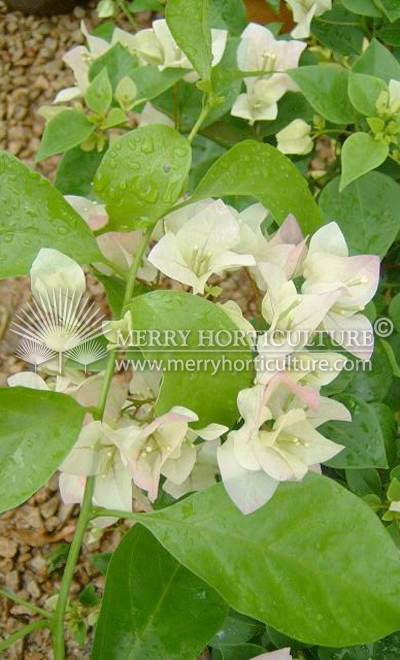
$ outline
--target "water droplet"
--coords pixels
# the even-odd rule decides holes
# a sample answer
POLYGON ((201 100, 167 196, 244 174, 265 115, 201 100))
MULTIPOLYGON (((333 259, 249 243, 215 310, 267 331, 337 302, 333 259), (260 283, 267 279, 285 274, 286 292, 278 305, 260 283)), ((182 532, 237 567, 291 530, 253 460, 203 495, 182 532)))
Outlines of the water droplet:
POLYGON ((146 154, 151 154, 154 150, 154 142, 152 138, 150 137, 146 137, 141 146, 141 151, 146 154))

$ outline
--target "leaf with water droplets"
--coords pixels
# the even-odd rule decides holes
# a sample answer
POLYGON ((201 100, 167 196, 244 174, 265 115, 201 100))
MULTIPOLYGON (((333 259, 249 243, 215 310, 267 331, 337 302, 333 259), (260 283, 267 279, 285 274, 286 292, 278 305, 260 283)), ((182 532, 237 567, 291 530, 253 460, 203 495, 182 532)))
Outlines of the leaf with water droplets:
POLYGON ((345 237, 352 254, 378 254, 382 259, 395 239, 400 229, 400 190, 398 184, 390 177, 380 172, 370 172, 348 186, 340 194, 339 189, 340 177, 335 178, 324 187, 319 198, 319 204, 323 217, 326 222, 334 221, 338 223, 345 237))
POLYGON ((400 559, 398 550, 378 518, 365 503, 331 479, 310 473, 302 482, 281 484, 273 498, 255 513, 245 516, 234 505, 224 491, 222 484, 209 488, 161 511, 141 516, 140 520, 175 558, 218 591, 234 609, 266 623, 280 632, 305 643, 338 647, 372 642, 400 628, 400 559))
POLYGON ((292 70, 288 73, 291 77, 300 88, 307 100, 318 113, 331 122, 338 124, 354 123, 356 114, 350 101, 348 95, 348 79, 349 73, 347 69, 335 64, 321 65, 303 66, 292 70))
POLYGON ((224 620, 228 609, 223 599, 208 585, 176 561, 148 531, 141 526, 137 525, 127 533, 115 552, 108 567, 105 591, 93 647, 92 660, 191 660, 197 657, 224 620))
POLYGON ((341 468, 388 468, 384 441, 379 422, 371 406, 362 399, 351 394, 343 394, 336 397, 350 412, 353 418, 350 422, 338 421, 327 422, 318 429, 322 435, 343 446, 346 448, 327 463, 330 467, 341 468))
POLYGON ((82 425, 85 411, 74 399, 63 394, 35 390, 22 387, 0 388, 0 513, 22 504, 47 482, 60 465, 78 438, 82 425))
POLYGON ((207 0, 168 0, 166 11, 166 17, 167 23, 176 42, 187 57, 202 79, 205 80, 210 80, 212 62, 211 41, 211 33, 207 0))
POLYGON ((94 191, 106 204, 110 220, 109 228, 126 231, 155 222, 166 213, 182 194, 183 186, 191 166, 191 148, 187 140, 171 127, 160 125, 152 125, 133 130, 117 140, 102 160, 94 181, 94 191))
POLYGON ((322 221, 318 207, 307 185, 306 181, 293 163, 273 146, 246 139, 220 158, 208 171, 198 186, 193 196, 189 201, 196 201, 211 197, 225 197, 231 195, 239 195, 252 196, 259 200, 273 215, 280 225, 289 214, 294 214, 304 233, 311 233, 321 226, 322 221))
POLYGON ((0 279, 25 275, 29 274, 30 268, 40 249, 44 247, 57 249, 82 264, 103 262, 103 257, 99 250, 93 233, 85 222, 48 180, 36 173, 10 154, 0 150, 0 279))

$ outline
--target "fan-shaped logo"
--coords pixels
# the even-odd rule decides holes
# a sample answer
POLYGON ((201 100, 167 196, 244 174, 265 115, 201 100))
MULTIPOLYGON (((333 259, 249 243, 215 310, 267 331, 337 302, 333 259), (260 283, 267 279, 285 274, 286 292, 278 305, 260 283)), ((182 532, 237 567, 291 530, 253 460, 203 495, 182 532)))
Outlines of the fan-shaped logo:
POLYGON ((38 300, 34 298, 16 315, 17 321, 13 321, 11 331, 23 338, 15 352, 18 357, 35 366, 35 372, 37 367, 58 358, 58 369, 61 374, 65 357, 83 365, 86 371, 89 365, 101 359, 107 355, 106 347, 97 339, 102 336, 102 321, 104 317, 89 298, 75 292, 63 291, 61 288, 58 292, 54 290, 44 296, 39 295, 38 300))

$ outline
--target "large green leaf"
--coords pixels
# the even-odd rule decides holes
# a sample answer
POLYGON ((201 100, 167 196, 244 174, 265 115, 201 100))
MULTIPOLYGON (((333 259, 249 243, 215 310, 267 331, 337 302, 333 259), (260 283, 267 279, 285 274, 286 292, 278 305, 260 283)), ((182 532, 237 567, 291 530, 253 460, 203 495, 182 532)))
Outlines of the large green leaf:
POLYGON ((350 412, 352 416, 352 422, 334 421, 325 423, 319 430, 326 437, 346 447, 343 451, 328 462, 329 466, 340 468, 369 468, 373 467, 384 468, 388 467, 383 437, 378 420, 371 407, 360 398, 349 394, 343 394, 336 397, 350 412))
POLYGON ((349 85, 348 90, 350 99, 355 108, 361 113, 369 117, 374 117, 377 113, 377 101, 382 91, 388 91, 387 83, 380 78, 366 74, 351 72, 349 76, 349 85))
POLYGON ((0 512, 13 508, 24 502, 42 486, 46 483, 60 465, 76 441, 81 429, 85 412, 71 397, 61 394, 18 387, 0 388, 0 512))
POLYGON ((380 638, 400 628, 400 557, 396 547, 377 517, 366 504, 331 479, 310 474, 302 483, 284 483, 266 506, 246 517, 238 511, 219 484, 158 512, 139 517, 141 521, 178 560, 210 584, 236 609, 270 625, 279 631, 303 642, 337 647, 366 643, 380 638))
POLYGON ((184 406, 196 412, 200 419, 197 426, 201 427, 213 422, 231 426, 236 422, 238 415, 236 400, 239 391, 250 386, 253 375, 252 356, 250 348, 235 346, 235 338, 228 335, 238 329, 224 311, 216 305, 199 297, 188 294, 168 291, 156 291, 137 297, 132 305, 132 320, 134 330, 157 331, 175 331, 175 341, 180 344, 175 347, 170 343, 163 348, 157 348, 157 344, 151 345, 151 333, 146 347, 146 339, 141 342, 140 350, 150 360, 163 360, 163 366, 168 367, 168 359, 178 360, 176 369, 174 361, 169 370, 165 370, 161 393, 156 407, 158 415, 168 411, 175 405, 184 406), (186 347, 179 337, 179 331, 189 331, 186 347), (215 374, 212 359, 217 366, 219 360, 224 360, 225 368, 221 363, 215 374), (227 346, 218 347, 217 338, 227 346), (235 365, 236 360, 244 361, 243 367, 239 364, 235 365))
POLYGON ((342 161, 342 172, 339 190, 342 192, 349 184, 370 171, 380 166, 386 159, 389 153, 389 147, 387 143, 381 140, 377 140, 369 134, 363 132, 359 132, 353 134, 347 138, 343 146, 341 155, 342 161))
POLYGON ((95 129, 95 125, 89 121, 83 113, 72 109, 68 109, 57 113, 46 125, 42 138, 39 152, 36 157, 35 161, 39 162, 54 155, 65 152, 79 145, 83 142, 92 134, 95 129))
POLYGON ((209 170, 200 183, 190 201, 194 201, 210 197, 225 197, 231 195, 247 195, 255 197, 267 207, 281 225, 289 213, 294 215, 305 233, 313 232, 322 224, 318 208, 308 188, 306 181, 292 162, 275 148, 268 144, 264 144, 249 140, 245 140, 231 149, 228 153, 222 156, 209 170))
POLYGON ((92 660, 192 660, 198 656, 226 617, 228 606, 211 587, 176 561, 145 528, 136 525, 125 537, 115 552, 108 567, 105 592, 93 647, 92 660))
POLYGON ((172 128, 162 125, 151 125, 133 130, 118 139, 104 157, 97 172, 94 183, 94 191, 106 204, 110 219, 109 228, 127 231, 144 224, 154 222, 167 212, 181 195, 184 182, 189 172, 191 163, 191 149, 187 140, 172 128))
POLYGON ((400 190, 398 184, 391 178, 379 172, 371 172, 352 183, 340 194, 339 189, 340 177, 336 178, 326 185, 319 198, 319 204, 325 222, 336 221, 343 232, 352 254, 377 254, 382 258, 393 243, 400 228, 400 190))
POLYGON ((346 124, 354 122, 355 118, 355 113, 348 97, 347 87, 348 85, 348 70, 335 64, 321 65, 304 66, 290 71, 289 74, 300 88, 306 98, 316 111, 326 119, 337 124, 346 124))
POLYGON ((211 45, 211 34, 209 21, 208 4, 208 0, 168 0, 166 11, 166 18, 168 25, 175 40, 178 45, 185 54, 203 80, 209 80, 211 73, 212 58, 211 45))
POLYGON ((368 48, 356 62, 353 67, 353 71, 357 73, 364 73, 372 75, 382 79, 389 83, 391 79, 400 80, 400 64, 387 48, 380 43, 376 38, 373 38, 368 48))
POLYGON ((16 158, 6 152, 0 151, 0 278, 28 275, 32 263, 42 247, 49 247, 60 250, 80 263, 102 262, 103 258, 99 250, 93 234, 85 222, 71 207, 47 179, 32 171, 16 158))
POLYGON ((137 100, 151 100, 163 93, 182 79, 187 72, 187 70, 180 68, 172 68, 159 71, 158 67, 150 65, 136 68, 129 76, 134 82, 137 88, 137 100))

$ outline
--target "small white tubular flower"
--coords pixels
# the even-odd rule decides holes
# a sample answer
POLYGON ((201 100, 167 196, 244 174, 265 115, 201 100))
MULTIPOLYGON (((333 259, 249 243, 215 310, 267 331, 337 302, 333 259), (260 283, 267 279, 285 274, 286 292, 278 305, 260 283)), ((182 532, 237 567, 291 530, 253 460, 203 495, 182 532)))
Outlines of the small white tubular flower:
MULTIPOLYGON (((293 40, 277 40, 269 29, 258 24, 250 23, 242 34, 237 53, 237 61, 239 69, 243 71, 262 72, 269 76, 273 75, 273 80, 280 80, 285 85, 286 91, 290 90, 297 91, 297 86, 285 72, 286 71, 297 67, 301 53, 306 47, 305 43, 293 40)), ((257 78, 247 78, 246 82, 250 87, 254 84, 257 78)))
MULTIPOLYGON (((219 445, 220 437, 229 430, 228 427, 218 424, 210 424, 202 429, 194 430, 188 429, 186 436, 181 446, 175 451, 171 455, 167 460, 162 467, 161 472, 167 478, 169 486, 172 484, 177 487, 181 487, 185 483, 187 487, 196 464, 197 458, 202 445, 194 445, 195 439, 200 438, 209 442, 218 441, 215 447, 219 445)), ((208 461, 210 456, 207 454, 202 456, 208 461)))
POLYGON ((289 90, 297 90, 296 86, 285 71, 296 67, 301 53, 306 46, 304 43, 295 41, 276 40, 273 34, 266 28, 260 25, 252 23, 247 26, 241 37, 237 53, 237 61, 239 69, 243 71, 260 72, 262 77, 249 77, 245 78, 246 93, 239 95, 231 110, 231 114, 248 120, 252 124, 258 120, 272 120, 276 118, 278 110, 277 101, 289 90))
MULTIPOLYGON (((157 65, 161 71, 167 68, 184 68, 192 71, 193 66, 185 55, 178 46, 173 37, 165 19, 160 19, 153 22, 152 28, 140 31, 135 36, 135 44, 139 57, 144 64, 150 64, 157 65)), ((225 30, 211 29, 211 45, 213 58, 212 62, 212 66, 216 66, 221 60, 225 49, 228 32, 225 30)), ((198 79, 197 73, 194 79, 191 75, 189 82, 193 82, 198 79)))
POLYGON ((155 108, 152 104, 148 102, 145 105, 141 113, 135 113, 135 117, 138 127, 141 127, 154 124, 160 124, 172 127, 174 127, 174 121, 166 115, 155 108))
POLYGON ((182 483, 177 483, 173 479, 167 478, 162 489, 176 499, 177 499, 188 493, 202 490, 216 483, 216 476, 218 472, 217 451, 220 444, 219 440, 214 440, 195 446, 196 456, 193 468, 188 477, 182 483))
POLYGON ((311 126, 301 119, 296 119, 287 126, 276 134, 277 144, 278 150, 285 154, 293 154, 304 155, 309 153, 313 148, 313 140, 310 136, 311 130, 311 126))
POLYGON ((39 302, 41 297, 45 303, 48 295, 51 301, 54 292, 58 296, 61 291, 63 295, 78 296, 84 293, 86 286, 85 276, 81 267, 71 258, 55 249, 47 248, 42 247, 32 265, 30 272, 32 293, 36 300, 39 302))
POLYGON ((305 281, 301 290, 307 294, 336 293, 336 300, 329 312, 321 322, 323 329, 329 332, 335 341, 357 357, 368 361, 373 351, 372 327, 368 319, 360 313, 376 292, 379 280, 379 256, 367 255, 349 257, 346 243, 342 233, 336 223, 331 223, 318 230, 311 240, 307 257, 304 262, 303 271, 305 281))
POLYGON ((341 451, 343 447, 326 439, 316 431, 313 425, 308 420, 304 409, 295 408, 281 415, 272 423, 271 412, 267 406, 268 390, 260 384, 252 388, 240 392, 238 396, 238 407, 244 423, 240 430, 229 432, 228 441, 219 449, 218 459, 224 483, 231 498, 244 513, 249 513, 268 501, 275 491, 280 481, 302 480, 310 467, 317 463, 327 461, 341 451))
POLYGON ((310 34, 310 28, 313 17, 319 16, 332 9, 332 0, 286 0, 293 13, 293 20, 297 23, 296 27, 292 30, 291 35, 295 38, 307 38, 310 34))
POLYGON ((266 284, 263 274, 264 262, 267 266, 274 264, 280 267, 288 278, 297 276, 307 251, 305 240, 296 219, 291 214, 287 217, 282 225, 274 235, 270 237, 262 231, 261 226, 268 212, 261 204, 253 204, 239 214, 241 236, 240 247, 240 252, 252 254, 256 261, 256 267, 250 270, 255 279, 258 287, 262 290, 266 290, 266 284))
POLYGON ((255 265, 254 256, 237 254, 234 249, 240 244, 240 230, 238 221, 230 209, 219 199, 197 209, 197 204, 192 205, 193 215, 176 234, 169 230, 151 251, 148 258, 150 262, 166 275, 193 288, 193 293, 203 293, 206 282, 213 273, 220 273, 230 268, 255 265))
MULTIPOLYGON (((129 466, 135 485, 148 492, 149 500, 153 501, 157 498, 161 471, 167 460, 172 457, 179 457, 185 439, 188 431, 188 423, 197 421, 197 415, 186 408, 175 406, 169 412, 156 419, 151 423, 145 426, 130 426, 113 431, 113 440, 120 450, 124 464, 129 466)), ((190 465, 192 457, 184 457, 190 465)))
POLYGON ((87 476, 96 476, 93 501, 99 506, 110 509, 132 510, 132 477, 129 469, 122 460, 119 450, 113 442, 111 430, 106 424, 97 421, 84 426, 75 445, 60 467, 62 474, 60 480, 60 489, 64 503, 82 503, 85 480, 87 476))

